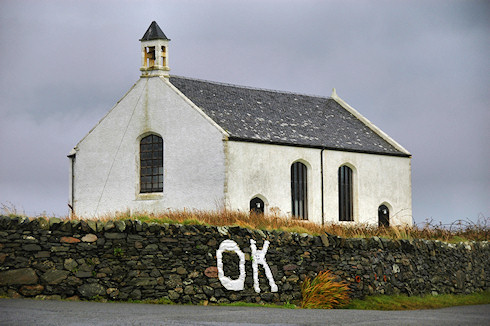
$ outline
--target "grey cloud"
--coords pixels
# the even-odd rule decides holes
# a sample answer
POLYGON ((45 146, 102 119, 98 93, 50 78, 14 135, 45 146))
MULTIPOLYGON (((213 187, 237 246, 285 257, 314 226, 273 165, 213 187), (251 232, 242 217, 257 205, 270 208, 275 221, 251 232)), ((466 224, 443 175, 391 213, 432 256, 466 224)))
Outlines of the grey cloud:
POLYGON ((490 158, 488 139, 490 67, 489 4, 484 1, 413 1, 409 2, 373 1, 255 1, 239 2, 219 1, 195 2, 169 1, 122 2, 118 1, 2 1, 0 12, 0 153, 9 153, 0 157, 0 201, 13 200, 28 211, 66 213, 68 163, 65 155, 123 95, 139 77, 140 54, 138 41, 152 20, 156 20, 171 40, 169 63, 174 74, 251 86, 328 96, 334 86, 341 97, 413 153, 413 203, 415 221, 428 217, 447 222, 460 217, 476 219, 480 213, 489 216, 489 173, 486 165, 490 158))

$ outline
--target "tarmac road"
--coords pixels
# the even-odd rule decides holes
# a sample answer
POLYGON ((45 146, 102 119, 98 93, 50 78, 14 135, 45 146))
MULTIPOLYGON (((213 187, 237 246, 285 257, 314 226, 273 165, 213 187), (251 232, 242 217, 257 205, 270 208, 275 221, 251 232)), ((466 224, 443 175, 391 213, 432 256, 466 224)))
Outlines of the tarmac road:
POLYGON ((125 303, 70 302, 64 301, 48 301, 24 299, 0 299, 0 325, 68 325, 72 326, 91 325, 222 325, 429 325, 433 326, 438 325, 490 325, 490 305, 464 306, 431 310, 405 311, 328 310, 279 309, 275 308, 209 306, 133 304, 125 303))

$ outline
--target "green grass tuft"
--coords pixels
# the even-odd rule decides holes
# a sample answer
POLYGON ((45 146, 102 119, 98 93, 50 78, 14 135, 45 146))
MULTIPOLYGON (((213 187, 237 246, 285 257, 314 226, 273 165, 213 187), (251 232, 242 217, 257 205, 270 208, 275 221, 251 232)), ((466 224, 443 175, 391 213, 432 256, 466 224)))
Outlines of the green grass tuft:
POLYGON ((467 305, 490 304, 490 291, 486 291, 465 295, 458 295, 448 294, 432 296, 433 295, 419 296, 396 295, 392 296, 384 295, 367 297, 363 299, 355 299, 343 308, 350 309, 373 310, 408 310, 433 309, 456 306, 467 305))

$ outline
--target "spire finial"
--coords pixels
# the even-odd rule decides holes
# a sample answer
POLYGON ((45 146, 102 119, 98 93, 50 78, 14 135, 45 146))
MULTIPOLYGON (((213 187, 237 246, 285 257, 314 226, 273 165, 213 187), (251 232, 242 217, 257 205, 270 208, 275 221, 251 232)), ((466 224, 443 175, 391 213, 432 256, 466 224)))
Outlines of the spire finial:
POLYGON ((334 89, 333 87, 331 97, 333 98, 337 98, 338 97, 336 91, 335 87, 334 89))

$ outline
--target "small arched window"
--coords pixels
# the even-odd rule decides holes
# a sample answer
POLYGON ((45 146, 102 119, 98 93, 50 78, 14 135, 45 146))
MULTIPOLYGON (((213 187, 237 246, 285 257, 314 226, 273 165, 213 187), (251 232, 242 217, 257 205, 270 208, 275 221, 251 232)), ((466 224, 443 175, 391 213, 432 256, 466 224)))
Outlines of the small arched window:
POLYGON ((353 221, 353 190, 352 169, 347 166, 343 165, 338 170, 339 201, 339 221, 353 221))
POLYGON ((152 134, 141 139, 140 144, 140 193, 144 193, 163 192, 163 140, 160 136, 152 134))
POLYGON ((381 227, 389 227, 389 217, 390 213, 389 212, 389 208, 385 205, 380 205, 378 208, 378 226, 381 227))
POLYGON ((265 205, 263 200, 258 197, 254 197, 250 202, 250 212, 254 212, 257 214, 264 214, 265 209, 265 205))
POLYGON ((307 190, 307 169, 306 165, 300 162, 294 162, 291 167, 291 187, 292 209, 292 213, 293 217, 296 217, 304 220, 308 219, 307 190))

